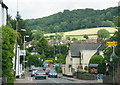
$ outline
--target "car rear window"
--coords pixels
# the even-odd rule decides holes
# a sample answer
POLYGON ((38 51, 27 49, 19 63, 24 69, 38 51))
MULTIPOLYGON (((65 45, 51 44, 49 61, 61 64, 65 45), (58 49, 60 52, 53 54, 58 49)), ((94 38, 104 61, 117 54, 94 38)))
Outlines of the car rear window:
POLYGON ((33 69, 33 71, 39 70, 37 69, 33 69))
POLYGON ((40 73, 44 73, 44 71, 43 70, 39 70, 36 72, 40 73))

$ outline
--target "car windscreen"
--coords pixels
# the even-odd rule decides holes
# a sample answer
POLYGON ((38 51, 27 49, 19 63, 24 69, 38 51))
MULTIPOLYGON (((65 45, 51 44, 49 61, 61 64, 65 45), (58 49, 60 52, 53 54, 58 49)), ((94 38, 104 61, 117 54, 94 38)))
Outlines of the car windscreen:
POLYGON ((56 71, 54 70, 49 71, 52 73, 56 73, 56 71))
POLYGON ((33 69, 33 71, 39 70, 37 69, 33 69))

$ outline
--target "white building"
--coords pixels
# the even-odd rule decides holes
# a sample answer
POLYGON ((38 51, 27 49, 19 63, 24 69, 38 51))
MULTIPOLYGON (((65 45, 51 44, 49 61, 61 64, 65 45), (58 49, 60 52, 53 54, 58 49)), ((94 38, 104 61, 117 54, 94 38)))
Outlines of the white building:
POLYGON ((62 67, 62 74, 70 76, 73 76, 76 71, 77 73, 78 67, 81 67, 82 70, 88 70, 87 67, 88 69, 89 60, 93 57, 91 56, 98 55, 103 55, 103 51, 105 48, 105 44, 70 44, 70 45, 66 58, 66 65, 62 67))
POLYGON ((7 21, 8 8, 3 2, 3 0, 0 0, 0 28, 2 25, 6 25, 7 21))

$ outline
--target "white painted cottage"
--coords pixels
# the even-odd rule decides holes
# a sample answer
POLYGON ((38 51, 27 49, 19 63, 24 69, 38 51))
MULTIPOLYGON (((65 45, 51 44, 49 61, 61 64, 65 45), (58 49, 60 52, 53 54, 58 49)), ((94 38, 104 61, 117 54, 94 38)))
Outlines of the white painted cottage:
POLYGON ((6 25, 7 24, 7 20, 8 8, 3 2, 3 0, 0 0, 0 28, 2 25, 6 25))
POLYGON ((70 44, 70 45, 66 58, 66 65, 62 67, 62 74, 64 75, 73 76, 76 71, 77 73, 78 66, 79 66, 83 67, 81 69, 85 70, 86 67, 88 67, 89 61, 90 60, 92 56, 97 55, 103 55, 103 54, 102 50, 103 51, 105 47, 105 44, 70 44))

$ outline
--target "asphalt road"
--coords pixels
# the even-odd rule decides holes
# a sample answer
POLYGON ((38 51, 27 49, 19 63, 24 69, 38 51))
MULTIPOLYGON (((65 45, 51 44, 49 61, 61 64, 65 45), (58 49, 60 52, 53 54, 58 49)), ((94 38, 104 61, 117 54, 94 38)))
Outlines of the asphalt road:
POLYGON ((25 79, 18 79, 15 81, 16 85, 18 84, 16 83, 27 83, 33 85, 49 85, 47 84, 56 85, 68 85, 66 84, 71 85, 73 85, 73 83, 77 85, 81 83, 81 84, 84 83, 84 84, 87 83, 89 83, 86 85, 90 84, 91 85, 91 83, 95 83, 98 84, 98 82, 96 81, 91 81, 87 80, 89 81, 85 80, 81 80, 75 79, 74 80, 72 79, 67 78, 69 77, 65 78, 61 75, 58 75, 62 77, 54 78, 49 78, 47 75, 46 79, 37 79, 36 81, 35 77, 31 77, 31 72, 26 71, 25 75, 25 79))
POLYGON ((33 77, 31 77, 31 73, 29 72, 26 74, 28 75, 27 78, 28 81, 32 81, 34 83, 77 83, 76 81, 66 80, 68 79, 56 78, 49 78, 47 75, 46 79, 37 79, 37 80, 33 77))
POLYGON ((33 82, 36 83, 77 83, 75 81, 71 81, 66 79, 58 78, 48 78, 48 77, 45 79, 41 79, 37 80, 33 79, 33 82))

